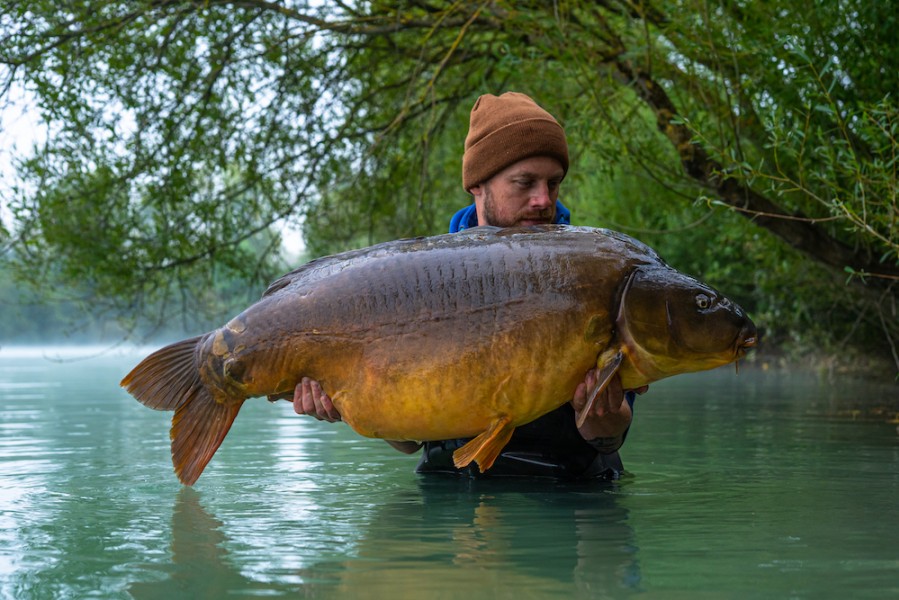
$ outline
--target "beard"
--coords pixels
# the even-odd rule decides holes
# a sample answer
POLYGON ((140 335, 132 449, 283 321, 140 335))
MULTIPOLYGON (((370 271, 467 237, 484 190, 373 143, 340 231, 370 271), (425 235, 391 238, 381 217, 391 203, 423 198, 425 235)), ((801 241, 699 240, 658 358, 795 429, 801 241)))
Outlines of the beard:
POLYGON ((497 203, 492 193, 491 187, 484 183, 484 212, 487 225, 499 227, 511 227, 520 225, 521 221, 537 221, 547 223, 553 223, 555 215, 555 204, 551 208, 535 211, 527 211, 516 214, 506 215, 499 214, 497 203))

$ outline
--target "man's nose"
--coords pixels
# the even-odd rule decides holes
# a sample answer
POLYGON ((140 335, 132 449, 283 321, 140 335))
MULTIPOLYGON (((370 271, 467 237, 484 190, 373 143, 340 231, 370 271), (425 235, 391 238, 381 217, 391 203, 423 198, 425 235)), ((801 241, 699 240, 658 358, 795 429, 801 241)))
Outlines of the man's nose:
POLYGON ((541 182, 535 186, 530 197, 530 205, 533 207, 542 209, 550 207, 553 205, 550 195, 550 189, 547 182, 541 182))

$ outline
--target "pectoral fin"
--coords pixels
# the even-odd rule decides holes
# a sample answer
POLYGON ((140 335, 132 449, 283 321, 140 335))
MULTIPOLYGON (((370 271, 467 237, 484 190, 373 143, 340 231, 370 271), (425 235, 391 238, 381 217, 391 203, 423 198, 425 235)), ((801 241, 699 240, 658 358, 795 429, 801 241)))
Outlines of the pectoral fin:
POLYGON ((599 369, 597 385, 591 393, 582 409, 576 413, 576 426, 579 428, 583 425, 596 399, 599 395, 608 385, 612 377, 618 370, 623 360, 623 353, 619 351, 604 365, 596 365, 599 369))
POLYGON ((488 429, 458 449, 453 454, 454 463, 457 468, 462 468, 474 461, 478 464, 480 472, 485 472, 491 467, 503 448, 509 441, 515 428, 508 416, 502 416, 491 423, 488 429))

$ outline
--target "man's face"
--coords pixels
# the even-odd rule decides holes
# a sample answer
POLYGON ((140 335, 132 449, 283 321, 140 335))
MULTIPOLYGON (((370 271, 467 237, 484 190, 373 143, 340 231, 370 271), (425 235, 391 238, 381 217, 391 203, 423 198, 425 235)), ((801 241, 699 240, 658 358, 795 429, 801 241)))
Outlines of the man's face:
POLYGON ((532 157, 517 162, 496 174, 492 178, 470 190, 475 199, 479 225, 490 225, 504 227, 534 225, 554 222, 555 208, 561 182, 565 174, 563 167, 556 159, 548 157, 532 157))

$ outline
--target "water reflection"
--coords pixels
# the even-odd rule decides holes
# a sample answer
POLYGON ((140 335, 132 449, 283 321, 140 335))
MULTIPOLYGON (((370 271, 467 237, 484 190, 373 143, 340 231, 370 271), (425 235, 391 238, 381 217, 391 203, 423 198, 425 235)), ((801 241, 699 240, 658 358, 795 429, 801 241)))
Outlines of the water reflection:
MULTIPOLYGON (((441 479, 433 477, 419 480, 417 489, 398 494, 379 508, 354 554, 341 562, 335 588, 348 594, 362 589, 374 597, 413 597, 450 590, 458 594, 470 593, 479 596, 487 589, 541 596, 558 593, 635 590, 641 578, 628 513, 617 501, 617 484, 562 485, 543 482, 441 479)), ((335 564, 325 563, 310 567, 305 576, 318 580, 322 573, 334 573, 335 564)))
POLYGON ((532 482, 419 478, 411 473, 416 460, 341 427, 295 417, 288 406, 248 401, 226 441, 194 489, 180 487, 171 469, 167 434, 171 414, 146 410, 116 385, 137 358, 73 364, 0 357, 0 598, 218 598, 236 596, 368 597, 421 595, 627 597, 635 595, 741 597, 891 597, 895 594, 897 542, 890 534, 899 488, 899 447, 896 388, 849 381, 829 382, 797 374, 713 373, 672 378, 641 399, 624 458, 631 475, 617 483, 582 486, 532 482))
POLYGON ((204 505, 202 492, 187 488, 178 491, 171 518, 172 560, 157 571, 164 577, 156 581, 135 581, 127 589, 138 600, 175 597, 220 598, 240 593, 294 594, 301 591, 304 597, 324 596, 418 598, 429 593, 483 594, 484 590, 505 590, 537 595, 577 592, 586 596, 638 590, 640 573, 628 512, 619 505, 617 484, 534 486, 533 482, 427 479, 385 495, 365 523, 358 521, 360 514, 346 514, 347 521, 356 521, 356 535, 350 543, 326 552, 312 551, 320 528, 312 520, 289 531, 278 529, 278 546, 290 548, 304 564, 290 573, 278 573, 276 582, 271 579, 275 565, 269 562, 268 578, 247 570, 247 563, 230 550, 243 544, 227 533, 258 525, 258 515, 251 513, 219 518, 204 505))
POLYGON ((132 583, 128 588, 130 595, 137 600, 188 598, 217 600, 226 597, 232 592, 264 588, 251 579, 243 575, 234 563, 228 559, 228 552, 225 547, 227 538, 223 531, 223 523, 209 514, 201 505, 199 492, 183 486, 179 491, 173 507, 171 523, 171 562, 163 567, 166 577, 158 581, 132 583))

